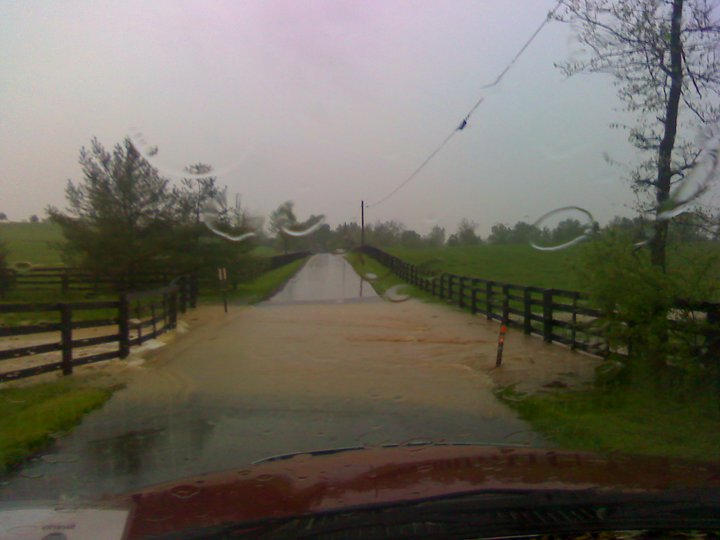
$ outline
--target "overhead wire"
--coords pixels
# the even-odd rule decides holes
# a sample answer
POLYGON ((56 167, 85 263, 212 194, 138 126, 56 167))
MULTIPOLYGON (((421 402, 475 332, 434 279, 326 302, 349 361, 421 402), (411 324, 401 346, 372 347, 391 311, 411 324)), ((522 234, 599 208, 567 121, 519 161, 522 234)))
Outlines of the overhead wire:
MULTIPOLYGON (((371 204, 365 206, 365 208, 370 208, 375 207, 389 199, 415 178, 450 141, 456 133, 465 129, 471 117, 479 107, 485 101, 485 96, 481 96, 475 103, 456 128, 453 129, 450 133, 420 164, 415 170, 391 191, 385 196, 371 204)), ((564 1, 565 0, 557 0, 555 5, 542 22, 500 73, 493 82, 479 87, 484 90, 498 85, 517 61, 525 52, 542 30, 552 18, 564 1)))

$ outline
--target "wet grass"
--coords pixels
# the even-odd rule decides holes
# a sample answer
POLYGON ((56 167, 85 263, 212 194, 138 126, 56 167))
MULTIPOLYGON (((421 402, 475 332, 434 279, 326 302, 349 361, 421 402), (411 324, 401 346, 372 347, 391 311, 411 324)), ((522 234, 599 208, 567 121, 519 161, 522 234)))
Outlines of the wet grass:
MULTIPOLYGON (((307 257, 290 263, 273 270, 265 272, 253 280, 246 283, 240 283, 236 289, 228 289, 228 301, 236 304, 252 304, 260 302, 266 299, 276 291, 296 273, 306 263, 307 257)), ((214 290, 207 288, 204 292, 201 288, 200 299, 203 302, 208 302, 212 303, 221 302, 223 298, 223 293, 221 289, 217 288, 214 290)))
POLYGON ((48 446, 56 435, 68 431, 78 423, 85 414, 101 406, 111 395, 111 390, 106 388, 96 388, 72 378, 65 378, 60 380, 26 387, 0 389, 0 472, 4 472, 14 465, 38 451, 48 446))
POLYGON ((424 301, 438 303, 442 303, 439 299, 424 291, 414 286, 408 284, 393 273, 386 267, 373 258, 362 253, 356 251, 348 253, 345 257, 346 259, 360 276, 364 276, 368 274, 374 274, 378 278, 369 281, 378 295, 383 296, 388 289, 397 285, 403 285, 403 288, 398 291, 399 294, 405 294, 424 301))
POLYGON ((627 388, 610 390, 599 388, 583 391, 568 391, 528 396, 520 395, 511 388, 505 388, 495 393, 498 397, 514 409, 538 431, 557 444, 560 448, 610 453, 647 455, 708 461, 716 460, 720 441, 720 415, 716 409, 697 402, 682 402, 672 399, 660 399, 657 394, 627 388))

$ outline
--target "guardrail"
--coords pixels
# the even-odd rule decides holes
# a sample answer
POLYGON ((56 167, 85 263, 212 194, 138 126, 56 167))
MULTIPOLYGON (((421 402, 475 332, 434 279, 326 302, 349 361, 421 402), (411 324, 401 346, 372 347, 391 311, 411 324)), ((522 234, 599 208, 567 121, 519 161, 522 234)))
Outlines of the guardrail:
POLYGON ((53 371, 61 370, 64 376, 72 374, 74 367, 115 358, 127 358, 132 346, 139 345, 176 327, 178 314, 196 306, 197 292, 196 281, 189 276, 181 276, 168 286, 151 290, 124 294, 116 301, 45 303, 28 304, 24 303, 0 304, 0 316, 22 314, 37 320, 22 324, 0 326, 0 338, 37 336, 40 343, 4 349, 0 347, 0 382, 10 381, 53 371), (80 338, 75 335, 76 330, 93 328, 110 328, 109 332, 98 336, 80 338), (117 343, 116 347, 107 351, 83 353, 84 348, 117 343), (22 364, 33 364, 2 371, 3 364, 11 360, 22 360, 22 364))
MULTIPOLYGON (((603 332, 601 312, 590 305, 590 296, 583 292, 525 286, 448 273, 433 275, 424 274, 419 268, 377 248, 365 245, 359 250, 376 259, 402 279, 422 290, 474 314, 483 314, 490 320, 496 320, 522 329, 525 334, 541 336, 546 343, 558 343, 601 357, 606 357, 611 353, 627 356, 632 347, 631 343, 611 347, 603 332)), ((677 308, 693 313, 697 355, 720 357, 720 304, 707 302, 699 303, 678 302, 677 308)), ((671 319, 671 329, 681 329, 684 321, 671 319)))

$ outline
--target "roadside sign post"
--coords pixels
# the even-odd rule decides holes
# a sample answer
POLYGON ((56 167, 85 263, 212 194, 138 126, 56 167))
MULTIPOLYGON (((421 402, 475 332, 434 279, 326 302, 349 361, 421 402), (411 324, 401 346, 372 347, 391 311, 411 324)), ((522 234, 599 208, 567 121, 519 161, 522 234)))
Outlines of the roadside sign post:
POLYGON ((505 339, 505 335, 507 331, 507 326, 504 320, 501 324, 499 337, 498 341, 498 345, 496 361, 496 367, 500 367, 502 364, 502 358, 504 346, 505 339))
POLYGON ((227 288, 227 273, 226 268, 222 267, 218 269, 218 277, 222 287, 223 293, 223 298, 224 312, 227 313, 228 311, 227 288))
POLYGON ((365 246, 365 236, 364 217, 364 212, 365 208, 364 201, 365 200, 361 201, 361 246, 365 246))

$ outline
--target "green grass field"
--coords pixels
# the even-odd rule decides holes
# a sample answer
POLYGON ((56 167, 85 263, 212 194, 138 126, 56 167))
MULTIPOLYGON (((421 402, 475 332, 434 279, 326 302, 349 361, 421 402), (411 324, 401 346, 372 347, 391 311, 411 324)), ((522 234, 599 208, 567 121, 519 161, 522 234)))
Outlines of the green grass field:
MULTIPOLYGON (((405 261, 430 270, 435 270, 520 285, 571 290, 583 290, 582 278, 579 269, 579 263, 585 246, 581 244, 568 249, 556 252, 539 251, 526 244, 512 245, 483 245, 470 247, 418 248, 391 247, 385 250, 405 261)), ((668 267, 670 272, 682 272, 701 257, 705 257, 710 252, 720 253, 720 242, 708 242, 701 244, 668 246, 668 267)), ((715 279, 720 278, 720 263, 711 272, 715 279)))
POLYGON ((55 434, 64 432, 75 426, 86 413, 101 406, 111 395, 111 389, 93 387, 74 378, 64 378, 53 382, 18 388, 0 388, 0 473, 50 444, 55 434))
POLYGON ((677 400, 661 399, 650 392, 628 388, 613 390, 603 390, 598 388, 585 391, 561 392, 520 398, 510 388, 498 392, 498 396, 519 412, 522 418, 531 423, 535 429, 565 449, 657 456, 709 461, 715 459, 720 445, 720 417, 716 408, 691 401, 681 403, 677 400))
POLYGON ((13 264, 17 262, 29 262, 36 265, 62 265, 62 259, 60 251, 52 244, 64 240, 60 227, 52 223, 11 223, 0 223, 0 239, 6 243, 9 250, 9 263, 13 264))
MULTIPOLYGON (((228 300, 235 304, 251 304, 259 302, 267 298, 290 278, 300 269, 307 259, 301 259, 262 274, 252 281, 245 283, 240 283, 236 289, 228 289, 228 300)), ((222 301, 223 293, 219 286, 213 289, 212 286, 207 286, 204 291, 201 287, 200 298, 202 302, 215 302, 222 301)))
POLYGON ((578 281, 573 269, 579 251, 575 248, 557 252, 543 252, 524 244, 515 245, 484 245, 469 247, 422 248, 418 249, 397 247, 386 250, 405 261, 431 269, 514 284, 569 289, 578 288, 578 281))

